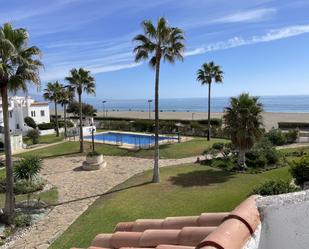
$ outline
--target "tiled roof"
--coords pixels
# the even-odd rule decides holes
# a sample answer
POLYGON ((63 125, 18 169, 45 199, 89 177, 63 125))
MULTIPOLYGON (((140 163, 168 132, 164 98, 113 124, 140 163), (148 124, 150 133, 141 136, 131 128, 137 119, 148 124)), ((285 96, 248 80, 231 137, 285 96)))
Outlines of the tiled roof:
POLYGON ((257 228, 260 222, 260 217, 255 203, 256 196, 252 196, 243 202, 230 213, 203 213, 199 216, 175 217, 170 217, 163 219, 139 219, 133 222, 122 222, 116 225, 114 233, 108 234, 99 234, 93 239, 92 246, 87 249, 142 249, 152 248, 161 249, 241 249, 251 237, 257 228))
POLYGON ((31 106, 47 106, 48 104, 48 102, 34 102, 29 105, 31 106))

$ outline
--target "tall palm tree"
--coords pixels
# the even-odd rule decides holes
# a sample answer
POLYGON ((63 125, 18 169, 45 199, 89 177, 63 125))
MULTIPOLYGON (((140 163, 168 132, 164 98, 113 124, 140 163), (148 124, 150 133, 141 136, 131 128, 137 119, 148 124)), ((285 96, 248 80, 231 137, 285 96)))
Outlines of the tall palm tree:
POLYGON ((149 59, 149 63, 150 67, 155 69, 155 144, 154 161, 153 182, 160 182, 159 167, 159 80, 161 60, 174 64, 176 60, 183 60, 184 42, 184 34, 182 30, 176 27, 171 27, 165 19, 161 17, 155 26, 149 19, 142 22, 143 33, 136 36, 133 40, 137 45, 134 49, 135 57, 135 61, 138 62, 149 59))
POLYGON ((3 219, 10 223, 14 213, 14 199, 13 182, 14 184, 13 176, 12 153, 11 149, 10 132, 8 113, 8 91, 16 92, 18 89, 27 93, 27 82, 30 82, 36 85, 40 85, 39 70, 42 65, 39 59, 41 52, 36 46, 28 46, 29 36, 26 30, 21 28, 14 29, 10 23, 5 23, 0 28, 0 89, 2 100, 4 131, 4 135, 5 141, 4 141, 6 164, 6 195, 3 219))
POLYGON ((44 99, 55 102, 54 103, 55 111, 55 122, 56 136, 59 137, 59 129, 58 116, 57 105, 61 98, 61 96, 63 89, 63 85, 57 81, 53 82, 49 82, 46 89, 44 89, 44 93, 43 95, 44 99))
POLYGON ((216 65, 213 61, 208 63, 204 63, 201 68, 197 71, 197 81, 198 81, 203 85, 208 85, 208 130, 207 139, 209 142, 211 135, 211 125, 210 121, 211 103, 211 85, 213 82, 217 83, 221 83, 223 80, 223 71, 222 71, 220 66, 216 65))
POLYGON ((79 106, 79 114, 80 134, 80 153, 84 152, 83 142, 83 138, 82 117, 82 93, 85 92, 88 94, 94 94, 95 92, 95 79, 91 76, 90 71, 88 71, 82 68, 76 69, 75 68, 70 71, 70 76, 66 77, 66 79, 69 83, 72 89, 76 92, 78 96, 79 106))
POLYGON ((237 97, 231 98, 230 102, 230 106, 225 108, 225 112, 223 117, 225 122, 226 129, 231 138, 231 140, 236 149, 238 149, 238 166, 242 169, 246 168, 245 161, 245 153, 252 148, 256 140, 260 138, 262 134, 263 118, 262 119, 263 106, 259 101, 259 97, 252 97, 248 94, 244 93, 237 97))
POLYGON ((63 89, 61 94, 60 95, 59 103, 60 103, 63 108, 64 114, 64 137, 67 138, 67 106, 74 98, 74 93, 73 89, 69 86, 65 86, 63 89))

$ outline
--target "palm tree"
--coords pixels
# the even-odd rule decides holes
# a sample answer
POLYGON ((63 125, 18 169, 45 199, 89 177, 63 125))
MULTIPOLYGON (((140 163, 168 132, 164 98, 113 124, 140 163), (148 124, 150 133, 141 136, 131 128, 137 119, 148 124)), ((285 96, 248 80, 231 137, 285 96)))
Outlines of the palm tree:
POLYGON ((5 201, 4 214, 2 218, 8 222, 11 222, 14 212, 14 199, 13 182, 14 184, 13 176, 12 153, 11 149, 10 132, 8 113, 8 91, 16 92, 18 89, 27 93, 27 82, 31 82, 36 85, 40 85, 39 70, 42 65, 39 59, 41 52, 36 46, 28 46, 29 36, 26 30, 21 28, 14 29, 10 23, 6 23, 2 26, 0 26, 0 89, 2 100, 4 131, 4 135, 5 141, 4 141, 6 164, 6 196, 5 201))
POLYGON ((63 108, 64 112, 64 136, 66 139, 67 135, 67 106, 74 98, 74 93, 73 89, 69 86, 65 86, 62 91, 61 95, 60 96, 59 102, 63 108))
POLYGON ((260 138, 262 134, 263 118, 262 119, 263 106, 259 101, 259 97, 252 97, 248 94, 244 93, 237 97, 231 98, 230 102, 230 106, 225 108, 225 112, 223 117, 225 122, 226 130, 230 136, 232 143, 238 151, 238 166, 242 169, 246 168, 245 159, 245 153, 252 148, 256 140, 260 138))
POLYGON ((61 98, 61 96, 63 89, 63 85, 57 81, 55 82, 49 82, 46 89, 44 89, 44 93, 43 95, 44 99, 55 102, 54 103, 55 111, 55 122, 56 136, 59 137, 59 129, 58 116, 57 105, 61 98))
POLYGON ((95 79, 91 76, 90 71, 88 71, 82 68, 76 69, 75 68, 70 71, 70 76, 66 77, 66 79, 69 83, 74 92, 77 92, 79 104, 79 115, 80 135, 80 152, 83 153, 84 151, 83 142, 83 138, 82 117, 82 94, 84 91, 88 94, 94 94, 95 92, 95 79))
POLYGON ((210 122, 211 102, 211 85, 213 82, 217 83, 221 83, 223 80, 223 72, 220 67, 221 66, 216 65, 213 61, 208 63, 204 63, 201 68, 197 72, 197 81, 201 82, 202 85, 208 85, 208 130, 207 139, 209 142, 211 135, 210 126, 211 126, 210 122))
POLYGON ((138 44, 134 49, 135 57, 135 61, 138 62, 149 59, 149 63, 150 67, 155 69, 155 144, 154 161, 153 182, 160 182, 159 167, 158 162, 159 164, 159 80, 161 59, 173 64, 177 60, 183 60, 184 42, 184 35, 182 30, 176 27, 171 27, 165 19, 160 17, 155 27, 151 20, 142 21, 143 34, 136 35, 136 37, 132 40, 138 44))

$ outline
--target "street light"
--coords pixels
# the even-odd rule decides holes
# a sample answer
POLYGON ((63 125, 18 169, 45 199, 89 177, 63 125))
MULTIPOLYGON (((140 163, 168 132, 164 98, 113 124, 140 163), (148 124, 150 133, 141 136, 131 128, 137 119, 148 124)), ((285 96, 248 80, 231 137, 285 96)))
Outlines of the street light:
POLYGON ((194 117, 195 113, 192 113, 192 120, 194 120, 194 117))
POLYGON ((105 105, 106 101, 102 101, 103 106, 103 110, 102 117, 104 118, 105 109, 105 105))
POLYGON ((148 100, 149 108, 149 121, 151 118, 151 106, 152 100, 150 99, 148 100))

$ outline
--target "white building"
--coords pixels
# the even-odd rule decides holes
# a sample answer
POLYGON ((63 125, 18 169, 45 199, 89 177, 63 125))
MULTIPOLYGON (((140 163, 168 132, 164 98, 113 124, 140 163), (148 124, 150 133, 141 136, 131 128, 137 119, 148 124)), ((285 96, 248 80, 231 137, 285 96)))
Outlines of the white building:
MULTIPOLYGON (((24 118, 28 116, 33 118, 37 124, 45 123, 49 123, 50 119, 49 104, 46 102, 37 102, 30 97, 23 97, 16 96, 12 97, 9 97, 9 120, 10 132, 19 134, 28 132, 29 127, 24 123, 24 118)), ((2 100, 0 98, 0 127, 4 127, 3 120, 2 100)))

